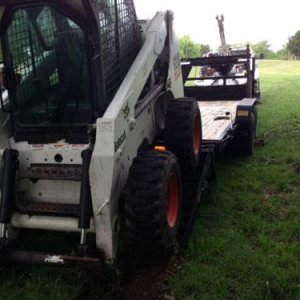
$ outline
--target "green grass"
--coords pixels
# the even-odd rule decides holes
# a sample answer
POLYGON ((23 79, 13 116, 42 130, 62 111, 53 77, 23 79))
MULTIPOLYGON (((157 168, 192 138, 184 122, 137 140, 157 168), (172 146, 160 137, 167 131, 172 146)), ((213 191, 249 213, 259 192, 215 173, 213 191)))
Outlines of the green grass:
POLYGON ((29 267, 25 268, 2 269, 0 277, 0 300, 31 300, 35 299, 38 300, 58 300, 75 299, 75 296, 79 294, 80 290, 80 283, 74 271, 70 270, 63 270, 54 268, 38 267, 29 267))
MULTIPOLYGON (((300 62, 272 61, 262 61, 260 65, 262 84, 262 96, 263 104, 259 106, 259 135, 266 138, 266 145, 257 148, 256 154, 252 158, 243 160, 226 156, 220 158, 217 163, 218 180, 207 195, 194 230, 188 253, 187 261, 181 272, 176 275, 172 282, 173 290, 177 300, 194 299, 300 299, 300 146, 300 62)), ((72 271, 41 267, 26 267, 0 270, 0 300, 28 300, 85 299, 79 296, 84 286, 76 271, 72 271)))
POLYGON ((262 61, 260 65, 263 104, 259 106, 259 135, 266 138, 266 145, 258 147, 254 156, 245 160, 229 157, 219 159, 217 163, 217 172, 218 180, 206 197, 207 201, 203 205, 193 234, 186 263, 183 269, 174 279, 172 283, 176 299, 300 299, 300 145, 300 62, 274 61, 262 61))

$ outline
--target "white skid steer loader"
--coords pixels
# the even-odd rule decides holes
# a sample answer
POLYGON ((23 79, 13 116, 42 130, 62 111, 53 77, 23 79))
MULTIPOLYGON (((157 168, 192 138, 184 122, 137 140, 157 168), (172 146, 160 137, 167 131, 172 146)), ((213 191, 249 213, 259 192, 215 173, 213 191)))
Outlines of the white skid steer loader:
POLYGON ((86 264, 99 262, 97 253, 104 253, 106 262, 114 262, 120 242, 120 232, 125 232, 125 237, 134 244, 143 247, 153 246, 167 249, 174 244, 189 222, 196 200, 196 188, 193 196, 183 197, 184 182, 189 182, 187 174, 198 166, 201 149, 201 117, 197 101, 184 97, 178 42, 173 30, 173 15, 170 11, 157 13, 152 20, 137 22, 133 0, 0 0, 0 30, 4 64, 4 86, 9 92, 9 101, 0 101, 2 106, 0 135, 1 161, 0 238, 0 261, 39 263, 62 265, 78 263, 86 264), (33 250, 18 246, 25 230, 28 245, 50 231, 55 244, 55 231, 79 237, 68 253, 55 253, 33 250), (97 251, 91 255, 89 250, 93 245, 97 251))

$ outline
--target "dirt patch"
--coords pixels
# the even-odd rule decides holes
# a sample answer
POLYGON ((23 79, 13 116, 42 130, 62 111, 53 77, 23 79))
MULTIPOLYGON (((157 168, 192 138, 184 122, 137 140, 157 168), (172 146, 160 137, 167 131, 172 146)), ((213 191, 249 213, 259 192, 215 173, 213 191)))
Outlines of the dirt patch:
POLYGON ((169 259, 151 257, 148 259, 140 262, 137 266, 123 274, 121 279, 111 278, 107 278, 103 281, 99 283, 99 278, 94 278, 93 283, 89 288, 89 297, 85 299, 96 300, 100 299, 104 300, 175 300, 170 284, 170 281, 173 277, 182 267, 185 260, 185 256, 182 252, 178 252, 169 259))

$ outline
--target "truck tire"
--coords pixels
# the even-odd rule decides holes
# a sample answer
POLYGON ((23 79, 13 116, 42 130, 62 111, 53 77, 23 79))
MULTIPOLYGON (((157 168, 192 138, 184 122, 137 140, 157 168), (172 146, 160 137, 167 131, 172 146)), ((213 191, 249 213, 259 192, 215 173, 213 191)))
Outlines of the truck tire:
POLYGON ((255 145, 256 131, 256 118, 254 113, 252 112, 251 111, 250 120, 247 127, 244 131, 244 138, 240 140, 241 145, 240 146, 242 151, 241 155, 242 154, 246 156, 250 156, 254 154, 255 145))
POLYGON ((180 221, 181 214, 182 194, 182 186, 180 169, 175 155, 169 152, 146 151, 139 154, 135 159, 129 173, 125 203, 125 214, 126 230, 129 240, 140 246, 148 246, 161 249, 168 250, 172 249, 176 244, 176 239, 180 221))
POLYGON ((167 150, 171 151, 177 156, 179 163, 182 168, 196 168, 198 164, 201 151, 202 137, 202 133, 201 116, 198 103, 195 99, 189 98, 183 98, 181 99, 173 100, 169 105, 166 116, 165 127, 165 139, 167 150))

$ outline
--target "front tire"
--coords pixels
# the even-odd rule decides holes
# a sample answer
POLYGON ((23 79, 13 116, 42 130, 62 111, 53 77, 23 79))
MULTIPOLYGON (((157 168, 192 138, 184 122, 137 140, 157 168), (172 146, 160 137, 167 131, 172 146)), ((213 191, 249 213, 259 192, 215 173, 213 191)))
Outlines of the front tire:
POLYGON ((141 153, 136 157, 130 170, 128 181, 128 190, 125 202, 125 214, 127 234, 130 240, 141 246, 148 246, 157 248, 170 249, 176 244, 176 239, 181 216, 182 194, 182 186, 180 169, 175 155, 169 152, 146 151, 141 153))

